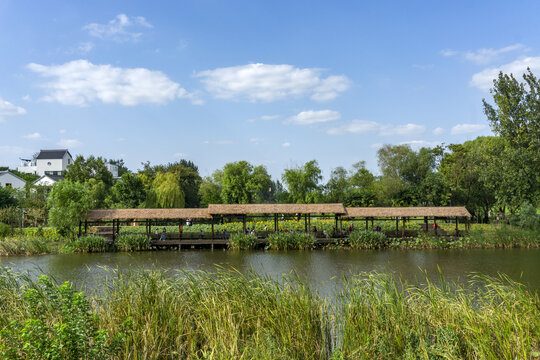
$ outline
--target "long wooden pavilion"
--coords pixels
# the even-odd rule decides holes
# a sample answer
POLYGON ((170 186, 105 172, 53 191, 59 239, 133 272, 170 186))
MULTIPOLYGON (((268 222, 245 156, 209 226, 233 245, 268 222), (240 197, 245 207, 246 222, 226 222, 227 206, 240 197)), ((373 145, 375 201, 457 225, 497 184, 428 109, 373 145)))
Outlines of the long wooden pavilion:
MULTIPOLYGON (((332 204, 211 204, 206 208, 156 209, 102 209, 90 211, 86 220, 79 225, 79 234, 87 233, 89 225, 103 229, 103 234, 108 234, 114 241, 120 230, 120 226, 137 225, 145 225, 145 233, 152 238, 152 226, 158 226, 176 224, 179 229, 179 237, 166 242, 190 245, 186 242, 216 244, 227 243, 228 239, 214 232, 214 224, 222 224, 233 221, 241 221, 245 233, 248 220, 267 219, 273 218, 274 226, 268 232, 279 231, 279 221, 286 219, 304 220, 305 232, 311 232, 311 219, 314 215, 318 218, 334 219, 335 223, 333 237, 340 237, 343 233, 342 223, 344 219, 365 222, 365 228, 375 230, 373 226, 375 220, 390 220, 395 221, 396 229, 390 236, 403 237, 413 236, 405 230, 405 222, 410 221, 420 222, 424 231, 429 231, 428 222, 433 221, 435 234, 437 235, 437 221, 451 219, 455 221, 456 227, 455 236, 460 234, 458 229, 459 219, 465 219, 467 225, 471 215, 465 207, 345 207, 340 203, 332 204), (211 233, 205 234, 183 234, 182 229, 185 222, 211 225, 211 233), (401 221, 401 233, 397 230, 401 221)), ((261 234, 263 238, 267 234, 261 234)))

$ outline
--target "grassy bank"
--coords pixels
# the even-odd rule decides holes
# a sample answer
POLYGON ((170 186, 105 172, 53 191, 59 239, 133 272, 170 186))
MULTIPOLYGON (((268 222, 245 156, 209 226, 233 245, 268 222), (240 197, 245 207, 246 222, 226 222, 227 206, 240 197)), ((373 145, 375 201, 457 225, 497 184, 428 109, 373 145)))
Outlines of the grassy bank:
POLYGON ((218 269, 212 272, 180 273, 178 277, 168 278, 158 272, 139 272, 115 275, 103 281, 104 294, 91 298, 76 293, 68 284, 54 286, 46 277, 38 282, 3 271, 0 278, 0 353, 3 358, 30 358, 36 348, 66 358, 78 351, 96 355, 81 358, 166 359, 384 359, 407 358, 524 359, 537 357, 540 350, 540 302, 537 294, 532 294, 520 285, 506 278, 472 277, 467 285, 447 284, 436 286, 430 283, 415 285, 402 283, 397 277, 375 273, 364 274, 348 279, 344 288, 331 303, 315 294, 306 284, 292 276, 279 282, 252 273, 244 274, 228 270, 218 269))
MULTIPOLYGON (((376 249, 396 248, 400 249, 485 248, 531 248, 540 247, 540 232, 511 226, 484 226, 473 227, 469 233, 458 238, 454 237, 436 236, 419 231, 417 237, 404 239, 386 237, 383 232, 375 232, 368 230, 355 230, 346 237, 327 247, 331 248, 376 249)), ((19 255, 33 255, 57 253, 123 251, 142 251, 149 250, 149 241, 144 234, 122 232, 114 244, 108 243, 104 238, 94 235, 85 236, 75 240, 71 240, 58 235, 54 229, 27 228, 23 231, 19 230, 5 237, 0 237, 0 256, 19 255)), ((289 233, 269 233, 267 249, 274 250, 300 249, 305 250, 315 248, 316 242, 312 235, 299 232, 289 233)), ((236 233, 231 236, 230 249, 245 250, 255 248, 258 243, 256 237, 252 235, 244 235, 236 233)))

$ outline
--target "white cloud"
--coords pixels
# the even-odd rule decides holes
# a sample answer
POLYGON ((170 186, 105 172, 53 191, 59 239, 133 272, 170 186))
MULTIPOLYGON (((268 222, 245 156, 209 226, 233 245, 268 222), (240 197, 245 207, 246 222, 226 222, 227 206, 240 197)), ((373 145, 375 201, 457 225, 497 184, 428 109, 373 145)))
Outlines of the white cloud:
POLYGON ((258 145, 265 139, 261 138, 250 138, 249 141, 250 142, 256 145, 258 145))
POLYGON ((360 134, 364 133, 377 131, 379 136, 402 136, 419 135, 425 132, 425 126, 413 124, 399 125, 385 125, 370 121, 360 120, 354 120, 349 123, 327 130, 327 133, 331 135, 340 135, 350 133, 360 134))
POLYGON ((142 33, 134 31, 131 29, 152 28, 152 25, 148 23, 144 17, 137 16, 131 17, 124 14, 120 14, 106 24, 92 23, 84 26, 83 29, 89 32, 90 35, 101 39, 110 39, 118 42, 133 41, 137 41, 142 35, 142 33))
POLYGON ((444 133, 446 131, 443 128, 439 127, 438 127, 434 129, 432 133, 434 134, 432 135, 440 135, 444 133))
POLYGON ((42 138, 41 134, 37 132, 35 132, 23 136, 23 138, 33 140, 37 140, 42 138))
POLYGON ((303 111, 296 115, 289 117, 284 123, 290 123, 298 125, 307 125, 319 123, 322 123, 339 120, 341 118, 341 114, 339 112, 331 110, 322 110, 318 111, 312 110, 303 111))
POLYGON ((262 115, 260 119, 264 121, 272 120, 280 118, 280 115, 264 115, 263 117, 262 115))
POLYGON ((80 43, 77 49, 79 53, 85 54, 89 52, 94 48, 94 44, 91 42, 83 42, 81 43, 80 43))
POLYGON ((188 156, 187 154, 183 153, 178 152, 180 153, 175 153, 173 156, 176 158, 187 158, 188 156))
POLYGON ((448 49, 442 50, 441 53, 444 56, 462 56, 465 60, 473 62, 477 64, 486 64, 492 62, 498 58, 501 54, 518 51, 525 51, 529 50, 523 45, 518 43, 498 49, 487 48, 483 48, 473 51, 459 51, 448 49))
POLYGON ((359 134, 368 132, 372 131, 376 131, 380 129, 381 125, 375 122, 362 120, 354 120, 349 123, 341 126, 329 129, 327 133, 331 135, 339 135, 347 133, 352 133, 359 134))
POLYGON ((410 124, 396 126, 392 125, 386 125, 382 126, 379 132, 379 135, 386 136, 395 136, 393 135, 402 136, 419 135, 425 132, 425 127, 421 125, 412 124, 408 123, 410 124))
POLYGON ((5 145, 1 145, 0 148, 0 154, 4 153, 17 154, 15 155, 28 153, 32 152, 28 149, 22 148, 23 147, 5 145))
POLYGON ((423 147, 430 148, 432 148, 436 146, 441 144, 441 142, 433 141, 416 140, 413 140, 409 141, 401 142, 400 145, 409 145, 412 149, 417 150, 423 147))
POLYGON ((197 73, 196 77, 200 78, 206 89, 216 97, 222 99, 247 100, 252 102, 261 101, 268 102, 293 97, 310 96, 313 100, 320 101, 331 100, 350 87, 351 82, 346 76, 330 76, 326 78, 320 77, 322 70, 314 68, 297 68, 291 65, 272 65, 258 63, 252 64, 208 70, 197 73))
POLYGON ((3 117, 8 116, 13 116, 26 114, 26 110, 23 108, 15 105, 9 102, 4 100, 0 97, 0 122, 4 121, 3 120, 3 117))
POLYGON ((518 59, 511 63, 496 67, 486 69, 478 73, 474 74, 469 85, 478 88, 487 92, 493 85, 493 80, 498 77, 499 72, 502 72, 506 74, 512 73, 516 79, 520 79, 527 69, 529 67, 533 73, 536 72, 540 72, 540 57, 527 57, 518 59))
POLYGON ((67 148, 75 148, 81 146, 82 144, 83 143, 78 140, 74 139, 61 139, 58 143, 57 141, 57 145, 67 148))
POLYGON ((480 124, 459 124, 452 127, 450 133, 453 135, 469 134, 473 133, 477 133, 482 131, 486 129, 486 125, 480 124))
POLYGON ((159 71, 155 71, 142 68, 120 68, 109 65, 95 65, 85 60, 76 60, 60 65, 47 66, 33 63, 27 65, 29 69, 47 78, 52 78, 51 82, 43 84, 43 88, 47 89, 49 93, 43 99, 50 102, 56 101, 63 104, 84 106, 91 102, 98 101, 105 103, 115 103, 128 106, 137 105, 143 103, 164 103, 179 98, 189 98, 194 101, 193 95, 189 93, 178 84, 169 79, 166 75, 159 71))
POLYGON ((59 132, 60 134, 64 134, 68 131, 64 129, 60 129, 59 132))
POLYGON ((291 146, 291 143, 287 142, 285 142, 282 144, 283 145, 281 146, 286 148, 291 146))
POLYGON ((119 138, 117 138, 117 142, 124 142, 125 140, 125 138, 121 137, 119 138))

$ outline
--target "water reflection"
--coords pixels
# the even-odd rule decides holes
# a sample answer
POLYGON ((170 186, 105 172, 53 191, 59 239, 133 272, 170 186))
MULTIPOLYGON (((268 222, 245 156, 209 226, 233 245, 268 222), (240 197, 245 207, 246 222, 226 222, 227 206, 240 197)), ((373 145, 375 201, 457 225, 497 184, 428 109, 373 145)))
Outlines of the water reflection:
POLYGON ((514 279, 526 283, 531 289, 540 290, 540 249, 479 249, 477 250, 411 250, 359 251, 344 250, 276 252, 268 251, 239 252, 241 251, 173 251, 130 253, 80 254, 67 254, 21 257, 0 257, 0 266, 7 266, 19 271, 29 272, 35 275, 43 273, 49 274, 60 281, 71 281, 79 288, 98 290, 99 279, 108 274, 110 268, 122 271, 142 269, 147 270, 158 269, 166 271, 170 276, 175 276, 176 270, 213 270, 216 266, 236 268, 241 271, 254 271, 277 279, 294 272, 323 295, 330 293, 334 287, 341 285, 342 276, 372 271, 393 272, 401 275, 404 280, 413 282, 424 277, 424 270, 432 282, 438 282, 439 267, 450 281, 463 281, 469 273, 474 272, 495 276, 499 273, 504 273, 514 279))

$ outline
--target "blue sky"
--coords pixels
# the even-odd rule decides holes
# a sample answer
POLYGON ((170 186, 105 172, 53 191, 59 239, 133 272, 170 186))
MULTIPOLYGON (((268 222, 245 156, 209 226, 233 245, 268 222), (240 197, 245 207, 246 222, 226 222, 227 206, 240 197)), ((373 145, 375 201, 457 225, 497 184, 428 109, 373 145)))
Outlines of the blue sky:
POLYGON ((499 70, 520 74, 529 66, 537 75, 540 71, 539 1, 466 1, 444 2, 422 1, 367 2, 351 1, 175 1, 154 3, 139 1, 0 1, 0 165, 17 166, 19 157, 27 157, 40 149, 69 147, 71 153, 124 159, 130 169, 137 170, 142 162, 165 163, 185 158, 196 162, 203 176, 231 161, 247 160, 256 165, 264 164, 275 178, 285 169, 316 158, 327 177, 331 169, 365 160, 369 169, 377 172, 376 151, 383 144, 409 143, 414 147, 456 143, 491 133, 482 110, 481 98, 489 98, 490 83, 499 70))

